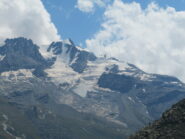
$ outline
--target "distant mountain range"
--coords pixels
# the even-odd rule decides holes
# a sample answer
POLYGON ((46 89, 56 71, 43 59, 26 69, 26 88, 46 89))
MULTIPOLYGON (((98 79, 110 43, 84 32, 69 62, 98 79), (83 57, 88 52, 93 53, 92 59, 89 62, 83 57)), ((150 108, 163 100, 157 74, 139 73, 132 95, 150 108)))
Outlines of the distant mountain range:
POLYGON ((176 78, 171 76, 146 73, 132 64, 112 58, 98 57, 92 53, 75 45, 71 40, 63 40, 59 42, 54 42, 47 46, 39 46, 35 44, 30 39, 22 38, 7 39, 4 45, 0 47, 0 128, 0 137, 5 138, 38 139, 59 139, 63 138, 68 139, 91 139, 89 138, 121 139, 126 138, 140 128, 157 119, 161 116, 163 112, 185 97, 185 84, 176 78))

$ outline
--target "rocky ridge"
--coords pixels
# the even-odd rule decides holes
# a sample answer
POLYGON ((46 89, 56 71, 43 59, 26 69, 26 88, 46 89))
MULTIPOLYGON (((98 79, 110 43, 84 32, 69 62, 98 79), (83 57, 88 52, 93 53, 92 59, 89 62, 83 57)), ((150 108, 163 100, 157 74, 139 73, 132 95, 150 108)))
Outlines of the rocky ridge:
POLYGON ((131 137, 129 138, 132 139, 181 139, 185 138, 185 99, 183 100, 172 106, 173 107, 163 113, 161 118, 148 126, 144 128, 131 137))

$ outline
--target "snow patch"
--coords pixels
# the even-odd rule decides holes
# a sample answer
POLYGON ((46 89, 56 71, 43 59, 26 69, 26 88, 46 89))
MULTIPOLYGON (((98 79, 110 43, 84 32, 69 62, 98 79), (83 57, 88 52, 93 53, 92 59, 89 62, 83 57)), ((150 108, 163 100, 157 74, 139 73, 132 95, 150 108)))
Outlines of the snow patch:
POLYGON ((76 47, 79 51, 83 51, 90 52, 88 49, 80 47, 81 46, 76 46, 76 47))
POLYGON ((4 131, 9 135, 15 138, 16 139, 23 139, 20 137, 15 136, 7 130, 9 129, 7 128, 12 128, 10 129, 14 130, 14 128, 9 126, 9 124, 8 126, 6 122, 3 122, 2 125, 4 131))
POLYGON ((0 61, 2 61, 5 57, 7 55, 0 55, 0 61))
POLYGON ((0 43, 0 47, 3 47, 5 45, 5 41, 1 41, 0 43))
POLYGON ((8 127, 8 126, 5 122, 3 123, 2 124, 4 132, 5 131, 7 131, 8 127))
POLYGON ((152 81, 152 80, 154 77, 152 75, 148 74, 140 74, 139 76, 140 80, 147 81, 152 81))
MULTIPOLYGON (((98 80, 103 73, 106 72, 106 67, 113 65, 118 65, 121 70, 124 70, 129 67, 128 66, 126 63, 117 61, 112 59, 98 59, 95 61, 88 61, 87 66, 83 73, 80 74, 76 72, 69 66, 67 61, 69 61, 70 60, 65 58, 70 56, 66 56, 66 48, 61 55, 58 55, 56 60, 54 64, 50 69, 46 69, 45 71, 48 75, 56 84, 69 83, 71 88, 72 88, 75 93, 82 97, 86 97, 86 95, 88 91, 92 91, 98 88, 97 81, 98 83, 98 80)), ((78 52, 76 55, 77 58, 78 54, 78 52)))
POLYGON ((3 114, 2 117, 6 120, 8 120, 8 116, 5 114, 3 114))
POLYGON ((146 110, 146 114, 149 114, 148 110, 147 112, 146 110))
POLYGON ((18 70, 12 71, 2 72, 0 75, 1 77, 5 78, 9 78, 17 80, 18 79, 29 78, 33 77, 32 71, 33 73, 34 69, 20 69, 18 70))
POLYGON ((65 44, 69 45, 73 45, 71 41, 68 39, 64 40, 62 40, 63 44, 64 44, 67 45, 65 44))
POLYGON ((93 86, 94 86, 93 82, 88 82, 84 80, 80 82, 74 90, 75 93, 82 97, 86 97, 86 95, 88 91, 92 91, 93 90, 93 86))
POLYGON ((68 105, 71 105, 72 106, 74 102, 74 98, 73 95, 69 94, 65 94, 67 95, 62 95, 62 96, 59 101, 60 101, 60 103, 68 105))
POLYGON ((1 125, 2 125, 4 131, 9 135, 16 139, 23 139, 20 137, 14 136, 13 134, 8 131, 8 127, 9 128, 13 130, 15 130, 15 129, 7 124, 8 122, 8 116, 6 114, 2 114, 2 117, 6 120, 4 121, 3 121, 1 125))
POLYGON ((85 97, 88 91, 92 91, 98 88, 97 81, 98 83, 98 80, 103 73, 106 72, 106 67, 109 67, 113 65, 117 65, 122 69, 124 69, 128 66, 124 63, 121 63, 111 59, 99 59, 95 61, 89 61, 87 65, 88 65, 84 72, 81 74, 80 83, 79 83, 74 91, 74 92, 83 97, 85 97))
POLYGON ((179 84, 179 82, 169 82, 172 84, 179 84))
POLYGON ((127 98, 134 103, 135 103, 135 100, 134 100, 130 97, 127 98))
POLYGON ((71 51, 67 52, 69 48, 63 44, 62 51, 62 52, 57 58, 64 62, 64 63, 69 64, 70 62, 70 54, 69 56, 70 52, 71 51))
POLYGON ((74 64, 76 61, 78 57, 79 53, 78 51, 75 55, 75 58, 71 61, 70 65, 74 64))
POLYGON ((142 90, 145 94, 146 90, 144 87, 142 90))
POLYGON ((45 70, 45 71, 48 75, 48 77, 51 77, 52 81, 56 83, 57 84, 67 83, 74 84, 77 79, 79 79, 79 74, 77 73, 62 60, 62 56, 60 55, 58 56, 57 57, 57 58, 54 64, 51 68, 45 70))
POLYGON ((41 54, 45 59, 49 59, 55 56, 52 52, 48 52, 47 50, 49 46, 50 45, 41 45, 41 48, 40 46, 39 51, 41 54))

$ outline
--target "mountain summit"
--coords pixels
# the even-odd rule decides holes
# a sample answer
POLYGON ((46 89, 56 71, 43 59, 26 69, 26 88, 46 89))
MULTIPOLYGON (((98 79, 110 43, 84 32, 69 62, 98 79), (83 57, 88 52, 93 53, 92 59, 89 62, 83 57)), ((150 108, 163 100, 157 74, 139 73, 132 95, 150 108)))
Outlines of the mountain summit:
POLYGON ((0 54, 2 58, 1 57, 0 64, 0 72, 15 70, 24 69, 36 69, 39 67, 45 67, 49 66, 49 64, 42 56, 39 51, 39 47, 37 45, 33 44, 32 40, 29 40, 25 38, 18 38, 14 39, 7 39, 2 47, 0 47, 0 54))
POLYGON ((96 60, 96 56, 94 54, 79 48, 78 46, 77 48, 71 40, 63 40, 65 41, 57 42, 53 42, 46 51, 50 52, 58 58, 55 60, 59 59, 64 62, 64 63, 69 65, 74 71, 81 73, 84 71, 87 66, 87 62, 90 61, 94 61, 96 60))

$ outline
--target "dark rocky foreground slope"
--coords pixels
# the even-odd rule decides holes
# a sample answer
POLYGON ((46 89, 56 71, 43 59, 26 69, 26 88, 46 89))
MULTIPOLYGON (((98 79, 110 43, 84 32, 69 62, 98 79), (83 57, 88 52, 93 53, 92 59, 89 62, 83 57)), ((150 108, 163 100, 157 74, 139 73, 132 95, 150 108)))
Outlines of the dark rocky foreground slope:
POLYGON ((146 127, 134 135, 135 136, 130 137, 130 139, 185 139, 185 99, 172 106, 172 108, 171 108, 164 113, 163 113, 161 118, 150 125, 146 127))

